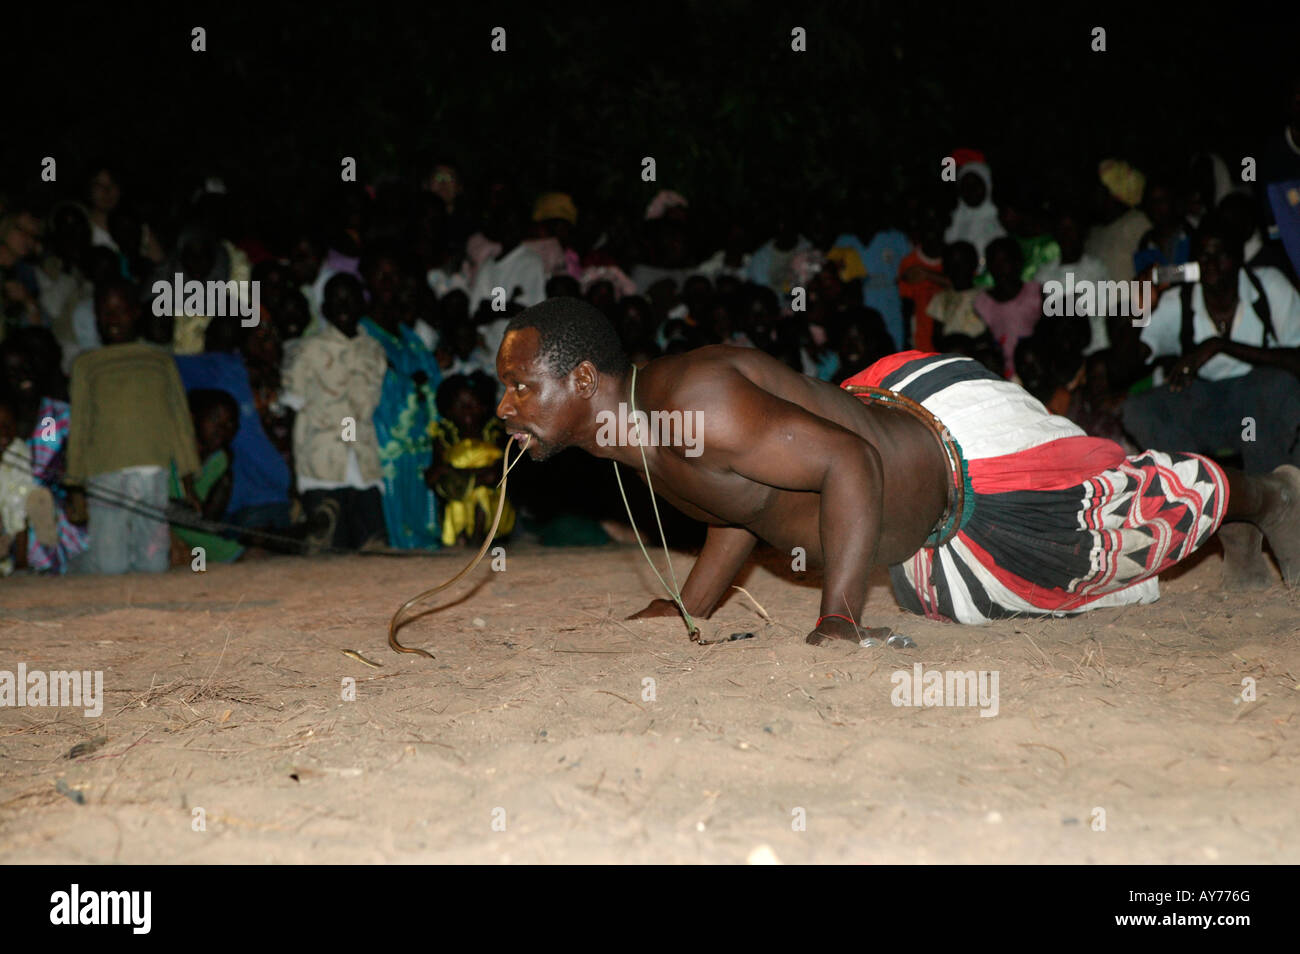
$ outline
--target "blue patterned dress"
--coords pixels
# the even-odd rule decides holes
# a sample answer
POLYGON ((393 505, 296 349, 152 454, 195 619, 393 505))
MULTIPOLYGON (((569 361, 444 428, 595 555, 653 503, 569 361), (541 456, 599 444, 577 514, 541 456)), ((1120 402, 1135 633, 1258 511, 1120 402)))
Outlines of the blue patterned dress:
POLYGON ((425 483, 424 474, 431 462, 432 444, 429 425, 438 418, 435 397, 442 376, 437 360, 415 333, 404 326, 399 326, 399 336, 391 335, 368 317, 359 322, 363 330, 381 344, 387 354, 388 364, 380 402, 372 417, 379 443, 384 490, 383 509, 391 546, 408 549, 436 549, 440 546, 441 524, 436 495, 425 483), (422 371, 428 378, 418 385, 413 377, 422 371))

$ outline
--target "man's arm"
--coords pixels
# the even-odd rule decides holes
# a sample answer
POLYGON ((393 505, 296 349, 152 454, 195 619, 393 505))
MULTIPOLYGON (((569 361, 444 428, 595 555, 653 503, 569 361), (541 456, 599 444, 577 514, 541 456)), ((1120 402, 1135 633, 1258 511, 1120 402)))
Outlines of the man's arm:
POLYGON ((881 530, 883 503, 883 465, 878 451, 855 433, 762 390, 737 373, 720 384, 719 393, 710 395, 707 405, 717 409, 707 413, 708 452, 713 466, 729 468, 734 474, 773 488, 820 493, 820 540, 825 574, 820 615, 838 614, 854 621, 832 618, 809 634, 809 642, 820 642, 815 633, 857 640, 855 625, 864 607, 869 570, 875 561, 881 530))
MULTIPOLYGON (((709 526, 705 543, 683 587, 681 595, 687 611, 693 616, 708 618, 756 545, 757 537, 743 527, 723 526, 709 526)), ((674 615, 679 612, 675 603, 666 599, 655 599, 646 608, 628 618, 643 618, 674 615)))
POLYGON ((743 527, 710 526, 701 553, 690 573, 682 591, 683 602, 690 613, 706 618, 710 616, 756 545, 758 537, 743 527))
POLYGON ((1300 348, 1263 348, 1244 344, 1236 341, 1221 339, 1222 343, 1218 350, 1222 353, 1256 366, 1276 367, 1300 377, 1300 348))

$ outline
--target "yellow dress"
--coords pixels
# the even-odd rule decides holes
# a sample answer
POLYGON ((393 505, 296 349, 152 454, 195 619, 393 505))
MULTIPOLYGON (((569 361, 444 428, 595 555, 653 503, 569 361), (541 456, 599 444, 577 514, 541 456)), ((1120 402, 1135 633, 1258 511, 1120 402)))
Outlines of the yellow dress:
MULTIPOLYGON (((431 423, 430 432, 442 448, 442 460, 451 469, 436 481, 434 491, 443 503, 442 541, 445 546, 454 546, 460 534, 473 535, 476 511, 481 510, 485 513, 485 525, 490 527, 499 500, 498 477, 490 484, 479 484, 479 471, 494 467, 498 470, 504 451, 493 439, 501 432, 499 423, 494 420, 485 427, 481 438, 459 438, 455 425, 448 421, 439 420, 431 423)), ((507 498, 503 508, 497 535, 504 536, 512 531, 516 517, 514 509, 507 498)))

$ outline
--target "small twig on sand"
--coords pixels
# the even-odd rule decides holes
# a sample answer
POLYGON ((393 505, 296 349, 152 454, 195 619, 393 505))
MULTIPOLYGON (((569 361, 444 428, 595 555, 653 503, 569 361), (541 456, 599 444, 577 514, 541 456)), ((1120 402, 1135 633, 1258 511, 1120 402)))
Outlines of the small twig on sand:
POLYGON ((1062 758, 1065 767, 1067 770, 1069 765, 1067 756, 1060 750, 1052 746, 1046 744, 1033 742, 1022 742, 1017 744, 1022 747, 1034 747, 1047 749, 1055 753, 1062 758))
POLYGON ((624 702, 635 706, 645 712, 645 707, 636 702, 625 697, 617 693, 607 690, 600 689, 594 692, 607 694, 619 699, 624 702))
POLYGON ((862 639, 862 631, 853 617, 853 614, 851 608, 848 603, 847 598, 844 599, 846 610, 848 614, 851 622, 855 629, 855 634, 861 642, 862 639))
POLYGON ((210 682, 218 669, 223 658, 231 637, 231 630, 227 625, 227 636, 221 652, 215 665, 200 689, 199 693, 200 695, 210 682))
POLYGON ((614 624, 638 639, 642 638, 640 634, 633 630, 622 622, 614 618, 611 611, 608 615, 602 617, 585 609, 579 608, 579 611, 594 618, 601 622, 608 622, 614 624))
POLYGON ((1025 637, 1037 652, 1043 663, 1050 669, 1055 669, 1046 655, 1028 633, 1022 630, 1015 631, 1025 637))
POLYGON ((750 594, 748 590, 741 586, 733 584, 733 588, 738 590, 744 594, 755 606, 763 619, 769 622, 775 622, 770 615, 760 603, 750 594))

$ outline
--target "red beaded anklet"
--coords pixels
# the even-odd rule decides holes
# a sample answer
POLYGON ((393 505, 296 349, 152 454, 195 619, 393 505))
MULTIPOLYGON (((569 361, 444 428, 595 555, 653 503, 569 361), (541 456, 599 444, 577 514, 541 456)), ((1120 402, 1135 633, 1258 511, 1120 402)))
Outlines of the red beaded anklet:
POLYGON ((850 618, 839 614, 826 614, 820 617, 815 625, 817 629, 820 627, 824 619, 829 618, 839 618, 849 622, 856 627, 857 624, 850 618))

